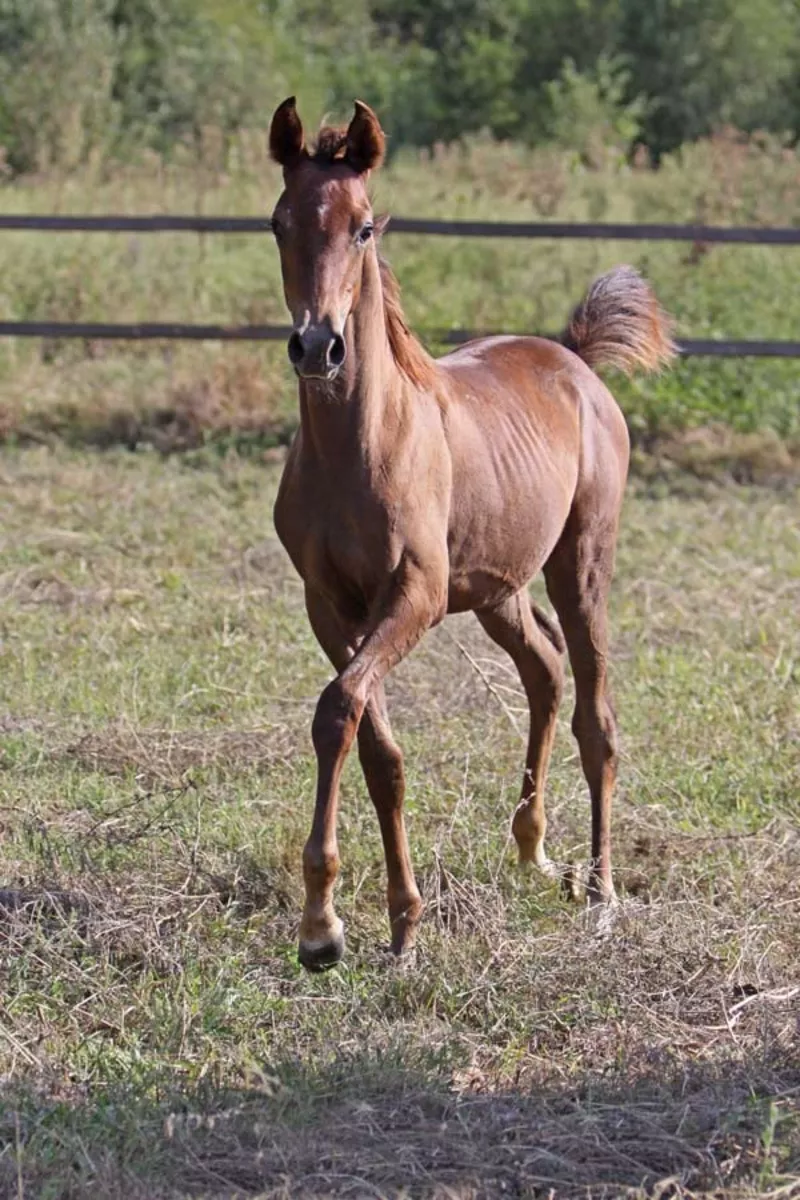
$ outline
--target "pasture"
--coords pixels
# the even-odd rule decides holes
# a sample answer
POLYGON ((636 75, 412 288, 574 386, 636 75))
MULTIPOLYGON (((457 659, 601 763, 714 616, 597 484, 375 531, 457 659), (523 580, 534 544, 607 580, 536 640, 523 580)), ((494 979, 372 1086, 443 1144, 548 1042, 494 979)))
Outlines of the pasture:
MULTIPOLYGON (((336 905, 348 928, 348 958, 335 972, 311 977, 296 964, 301 849, 309 828, 314 771, 309 732, 316 697, 331 672, 308 631, 299 584, 273 533, 270 513, 295 404, 281 349, 5 345, 0 346, 0 513, 0 1195, 20 1197, 451 1196, 791 1196, 800 1186, 800 834, 800 527, 797 485, 798 365, 684 362, 668 377, 618 387, 637 445, 612 594, 612 680, 623 753, 613 819, 615 877, 624 902, 612 925, 594 924, 549 881, 519 871, 509 827, 524 763, 524 701, 509 665, 471 618, 449 619, 389 679, 395 733, 406 754, 409 837, 426 908, 415 958, 398 966, 376 948, 388 938, 378 826, 354 760, 346 770, 339 827, 343 863, 336 905)), ((379 199, 409 215, 531 215, 531 200, 556 218, 793 220, 795 165, 763 147, 693 150, 660 177, 629 170, 571 174, 558 160, 480 145, 431 167, 402 160, 377 184, 379 199)), ((1 246, 6 316, 281 319, 274 248, 236 241, 5 238, 1 246)), ((612 246, 505 246, 396 239, 388 243, 413 323, 556 328, 591 276, 634 250, 612 246)), ((704 251, 640 246, 634 254, 685 333, 790 337, 797 333, 796 255, 763 249, 704 251)), ((223 174, 208 167, 193 176, 137 176, 6 189, 8 208, 185 209, 191 196, 208 211, 262 211, 276 194, 269 170, 223 174)), ((550 850, 576 867, 588 856, 589 803, 569 727, 571 692, 561 712, 549 786, 550 850)))
MULTIPOLYGON (((2 878, 5 886, 46 899, 3 915, 3 1194, 74 1196, 401 1194, 569 1194, 585 1183, 602 1195, 676 1176, 689 1194, 723 1187, 754 1195, 775 1191, 800 1174, 797 1107, 798 817, 798 613, 800 554, 796 495, 709 485, 663 496, 635 483, 626 508, 613 610, 613 675, 624 753, 613 827, 618 882, 627 900, 611 933, 594 932, 551 883, 518 873, 509 827, 523 765, 522 702, 507 666, 470 617, 447 622, 398 672, 390 693, 409 774, 409 829, 427 908, 415 963, 391 967, 374 948, 386 939, 382 853, 373 812, 354 764, 348 768, 340 823, 343 866, 338 905, 350 933, 345 966, 316 978, 297 967, 295 942, 313 773, 308 731, 316 694, 330 674, 307 629, 299 589, 269 526, 277 466, 231 458, 200 467, 147 454, 88 455, 61 448, 14 451, 3 458, 2 878)), ((550 786, 551 848, 562 860, 580 862, 587 855, 588 803, 568 727, 569 696, 558 733, 550 786)))
MULTIPOLYGON (((796 249, 764 246, 694 246, 683 243, 535 242, 389 236, 383 245, 402 286, 404 308, 413 329, 422 332, 448 327, 557 333, 592 278, 620 262, 631 262, 649 279, 683 336, 792 339, 800 326, 796 249)), ((161 450, 196 448, 211 441, 243 451, 288 440, 296 415, 296 396, 283 345, 244 346, 0 341, 0 438, 26 442, 57 438, 100 445, 151 443, 161 450)), ((796 224, 800 168, 797 155, 776 144, 723 135, 670 156, 657 173, 610 158, 603 168, 587 170, 565 153, 478 142, 424 159, 403 152, 374 178, 375 211, 407 216, 518 220, 692 222, 767 225, 796 224)), ((4 233, 0 241, 0 317, 8 320, 286 322, 278 259, 271 236, 227 236, 4 233)), ((673 462, 760 479, 796 473, 800 457, 800 373, 793 361, 688 360, 656 380, 617 381, 615 388, 637 444, 673 462)), ((2 188, 7 212, 269 214, 280 191, 280 169, 266 161, 264 141, 242 137, 225 156, 211 136, 199 159, 170 165, 153 158, 114 172, 17 181, 2 188)))

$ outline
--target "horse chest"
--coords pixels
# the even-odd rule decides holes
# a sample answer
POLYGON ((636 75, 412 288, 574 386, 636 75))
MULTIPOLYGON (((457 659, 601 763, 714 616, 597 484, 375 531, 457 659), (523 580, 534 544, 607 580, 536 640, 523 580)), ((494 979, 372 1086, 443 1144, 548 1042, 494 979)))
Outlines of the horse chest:
POLYGON ((399 552, 390 515, 383 506, 363 497, 351 504, 345 493, 318 498, 312 494, 304 496, 289 492, 280 497, 275 510, 276 529, 296 568, 306 584, 326 595, 338 609, 355 617, 365 615, 374 599, 385 586, 397 564, 399 552))

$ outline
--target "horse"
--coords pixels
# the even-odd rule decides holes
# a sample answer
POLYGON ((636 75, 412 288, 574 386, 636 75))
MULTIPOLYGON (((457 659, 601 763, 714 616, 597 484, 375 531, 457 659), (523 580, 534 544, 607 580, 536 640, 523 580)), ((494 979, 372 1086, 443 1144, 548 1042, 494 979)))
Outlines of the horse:
POLYGON ((299 962, 313 971, 331 967, 344 956, 344 928, 332 902, 339 861, 336 826, 341 771, 354 741, 383 838, 392 953, 400 955, 412 949, 424 906, 412 867, 404 822, 404 761, 389 724, 384 686, 387 674, 448 614, 473 611, 486 632, 514 661, 527 697, 531 721, 522 791, 510 824, 521 861, 552 875, 555 869, 545 851, 545 785, 568 653, 577 692, 572 725, 591 799, 591 855, 586 894, 588 905, 614 903, 609 819, 618 758, 616 720, 609 693, 607 605, 629 458, 629 437, 623 414, 595 368, 659 370, 675 355, 670 321, 646 281, 631 267, 620 267, 594 281, 559 340, 513 335, 480 338, 434 360, 406 325, 396 280, 377 247, 387 219, 374 216, 367 184, 384 157, 385 137, 375 112, 358 100, 348 127, 323 127, 309 147, 293 96, 274 112, 269 135, 270 156, 283 168, 284 188, 271 217, 293 329, 286 348, 298 380, 300 425, 287 456, 274 508, 275 529, 302 581, 310 627, 337 674, 320 695, 310 731, 317 762, 317 788, 311 831, 303 852, 305 900, 299 931, 299 962), (527 585, 541 570, 558 624, 530 603, 527 585))

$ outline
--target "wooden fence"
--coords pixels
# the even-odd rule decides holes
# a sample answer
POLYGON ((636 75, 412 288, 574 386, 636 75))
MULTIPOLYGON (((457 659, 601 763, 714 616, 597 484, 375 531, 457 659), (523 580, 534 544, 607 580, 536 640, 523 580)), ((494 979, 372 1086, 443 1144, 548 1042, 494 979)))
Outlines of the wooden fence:
MULTIPOLYGON (((392 218, 388 234, 494 238, 674 241, 689 242, 699 246, 714 244, 800 246, 800 228, 759 228, 694 225, 465 221, 392 218)), ((286 339, 291 331, 287 325, 239 325, 164 323, 83 323, 48 321, 4 321, 0 323, 0 337, 154 340, 268 341, 286 339)), ((213 217, 178 215, 118 216, 21 215, 0 213, 0 231, 21 231, 136 233, 262 234, 271 231, 271 220, 261 217, 213 217)), ((679 341, 681 352, 686 356, 800 358, 800 341, 743 340, 686 338, 679 341)), ((482 334, 508 331, 445 329, 423 331, 428 341, 443 344, 460 344, 482 334)))

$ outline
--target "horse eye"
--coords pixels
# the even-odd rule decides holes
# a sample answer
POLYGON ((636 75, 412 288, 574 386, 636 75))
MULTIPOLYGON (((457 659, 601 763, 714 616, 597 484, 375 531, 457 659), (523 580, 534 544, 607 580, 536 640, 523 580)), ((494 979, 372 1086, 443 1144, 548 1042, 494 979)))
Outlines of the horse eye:
POLYGON ((368 222, 363 227, 357 236, 357 240, 359 244, 364 245, 371 237, 373 233, 374 227, 372 223, 368 222))

